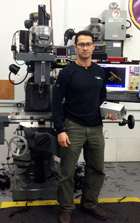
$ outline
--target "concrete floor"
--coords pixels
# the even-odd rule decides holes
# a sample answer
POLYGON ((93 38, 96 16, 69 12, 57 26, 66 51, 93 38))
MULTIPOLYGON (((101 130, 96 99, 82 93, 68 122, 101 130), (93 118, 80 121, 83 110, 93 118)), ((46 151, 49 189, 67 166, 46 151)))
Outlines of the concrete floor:
MULTIPOLYGON (((102 188, 100 194, 99 198, 116 198, 131 197, 135 197, 140 198, 140 162, 117 162, 119 163, 113 162, 107 162, 106 164, 105 162, 105 167, 104 171, 106 175, 104 183, 102 188)), ((80 191, 78 191, 76 197, 80 198, 80 191)))
MULTIPOLYGON (((105 179, 99 198, 118 198, 131 197, 135 197, 140 198, 140 162, 130 162, 116 163, 112 162, 114 163, 105 163, 105 171, 106 175, 105 179)), ((4 201, 12 201, 12 191, 13 183, 12 185, 13 178, 12 173, 9 169, 7 165, 8 164, 1 164, 0 167, 0 174, 6 173, 4 174, 8 175, 11 179, 11 185, 10 189, 0 190, 0 204, 4 201)), ((80 199, 81 191, 79 190, 75 193, 75 198, 76 196, 79 200, 80 199)), ((12 170, 12 165, 11 168, 12 170)))
POLYGON ((106 163, 105 165, 105 169, 106 177, 100 195, 100 197, 105 198, 126 197, 136 197, 140 198, 140 162, 129 162, 125 163, 106 163))

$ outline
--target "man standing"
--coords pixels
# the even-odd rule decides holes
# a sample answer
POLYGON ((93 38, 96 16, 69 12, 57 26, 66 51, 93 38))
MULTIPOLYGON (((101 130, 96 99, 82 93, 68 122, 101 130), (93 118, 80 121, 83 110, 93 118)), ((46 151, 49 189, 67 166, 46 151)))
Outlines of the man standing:
MULTIPOLYGON (((84 152, 85 166, 85 176, 82 193, 81 204, 81 208, 93 214, 93 216, 103 220, 107 218, 107 213, 98 206, 98 197, 105 177, 104 170, 104 140, 102 128, 102 119, 100 113, 100 106, 106 99, 105 74, 100 66, 91 61, 92 54, 95 47, 92 33, 84 30, 77 33, 74 47, 77 52, 77 60, 63 69, 58 76, 54 90, 52 107, 54 124, 57 131, 59 145, 61 146, 60 155, 61 162, 60 163, 60 181, 58 187, 58 201, 60 205, 60 223, 71 223, 71 214, 75 207, 73 202, 74 188, 74 178, 73 180, 76 165, 82 148, 84 152), (65 100, 63 104, 63 99, 65 100)), ((106 118, 115 119, 113 115, 109 114, 106 118)))

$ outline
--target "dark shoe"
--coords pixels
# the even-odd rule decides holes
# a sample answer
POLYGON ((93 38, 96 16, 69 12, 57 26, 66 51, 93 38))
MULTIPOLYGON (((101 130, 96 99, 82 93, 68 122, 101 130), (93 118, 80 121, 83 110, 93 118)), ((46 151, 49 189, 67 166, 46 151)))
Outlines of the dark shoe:
POLYGON ((83 207, 80 208, 83 210, 84 210, 89 213, 93 215, 92 216, 98 219, 102 220, 106 220, 107 218, 107 213, 102 209, 98 206, 96 206, 90 209, 87 209, 83 207))
POLYGON ((64 211, 60 212, 60 218, 59 216, 60 222, 61 223, 71 223, 71 215, 72 213, 67 211, 64 211))

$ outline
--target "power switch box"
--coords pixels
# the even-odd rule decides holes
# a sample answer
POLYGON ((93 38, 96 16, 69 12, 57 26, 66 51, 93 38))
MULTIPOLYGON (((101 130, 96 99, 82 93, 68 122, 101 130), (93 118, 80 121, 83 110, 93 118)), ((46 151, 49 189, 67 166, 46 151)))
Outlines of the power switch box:
POLYGON ((107 114, 112 114, 118 119, 122 119, 126 114, 126 110, 124 106, 125 105, 110 102, 104 101, 100 107, 101 116, 104 118, 105 118, 107 114))

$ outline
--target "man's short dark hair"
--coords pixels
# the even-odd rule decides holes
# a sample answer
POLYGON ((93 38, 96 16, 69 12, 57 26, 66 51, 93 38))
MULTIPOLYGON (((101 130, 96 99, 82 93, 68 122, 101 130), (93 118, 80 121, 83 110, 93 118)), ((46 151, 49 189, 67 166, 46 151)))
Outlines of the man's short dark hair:
POLYGON ((93 35, 90 31, 86 30, 81 30, 83 31, 80 31, 76 34, 75 39, 75 44, 77 44, 78 37, 81 35, 90 36, 91 36, 93 43, 94 41, 93 35))

